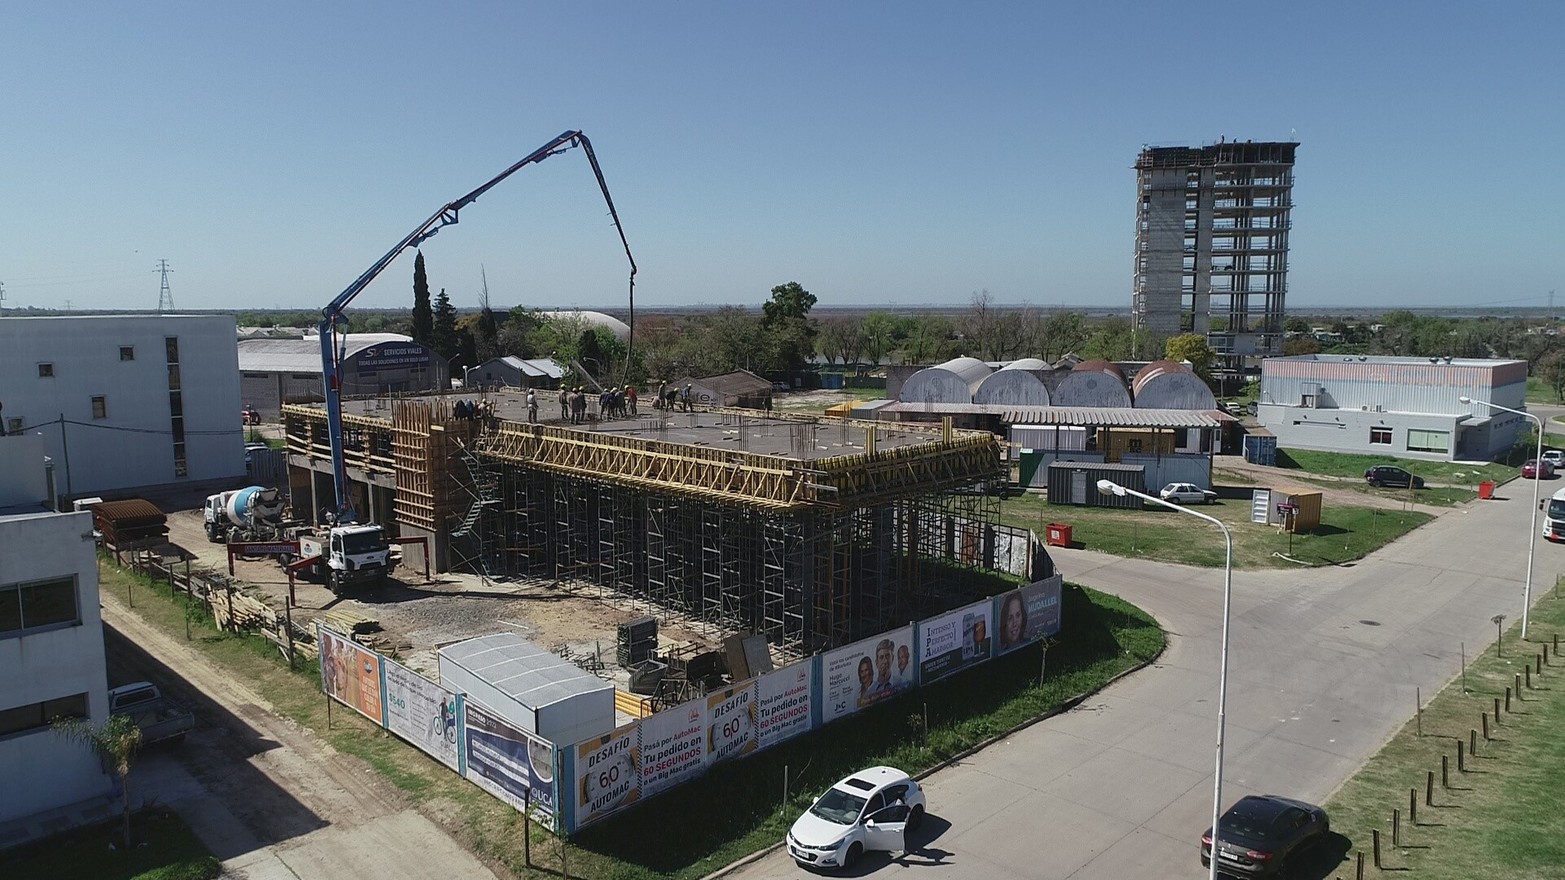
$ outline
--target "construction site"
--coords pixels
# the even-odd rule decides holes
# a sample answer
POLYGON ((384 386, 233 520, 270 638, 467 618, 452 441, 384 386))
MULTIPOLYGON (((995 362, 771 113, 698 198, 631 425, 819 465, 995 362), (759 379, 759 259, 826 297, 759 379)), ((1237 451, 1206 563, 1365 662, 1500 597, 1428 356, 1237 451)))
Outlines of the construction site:
MULTIPOLYGON (((937 425, 892 424, 739 409, 655 410, 612 421, 529 423, 524 392, 344 399, 344 455, 353 506, 402 536, 426 537, 438 571, 468 571, 489 582, 524 580, 593 585, 613 600, 719 639, 733 633, 762 633, 779 661, 809 655, 1053 573, 1049 558, 1032 534, 997 524, 999 493, 1006 482, 999 446, 992 434, 937 425)), ((332 498, 331 454, 325 410, 318 404, 290 404, 283 408, 290 491, 295 508, 321 510, 332 498)))

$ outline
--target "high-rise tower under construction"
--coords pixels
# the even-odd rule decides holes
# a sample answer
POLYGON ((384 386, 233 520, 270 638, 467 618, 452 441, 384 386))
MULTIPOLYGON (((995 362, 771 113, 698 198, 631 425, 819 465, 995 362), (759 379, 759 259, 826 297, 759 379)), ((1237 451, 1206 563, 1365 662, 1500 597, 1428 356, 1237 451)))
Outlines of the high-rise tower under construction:
POLYGON ((1135 329, 1165 337, 1189 332, 1205 336, 1231 369, 1242 366, 1244 358, 1281 354, 1287 284, 1288 234, 1290 230, 1295 142, 1226 142, 1200 147, 1147 147, 1136 161, 1138 210, 1132 318, 1135 329))

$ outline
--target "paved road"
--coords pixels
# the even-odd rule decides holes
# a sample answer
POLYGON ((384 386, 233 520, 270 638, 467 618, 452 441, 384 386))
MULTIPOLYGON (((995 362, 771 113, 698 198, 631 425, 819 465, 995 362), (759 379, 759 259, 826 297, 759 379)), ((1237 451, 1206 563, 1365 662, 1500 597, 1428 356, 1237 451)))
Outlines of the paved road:
MULTIPOLYGON (((867 857, 857 876, 907 876, 985 880, 1121 880, 1128 877, 1201 877, 1196 837, 1210 822, 1223 573, 1068 550, 1054 552, 1067 579, 1122 596, 1153 613, 1169 633, 1169 648, 1158 664, 1109 688, 1079 708, 1032 727, 927 780, 932 821, 919 852, 898 863, 867 857)), ((1235 575, 1224 793, 1225 805, 1246 793, 1277 792, 1318 800, 1329 794, 1413 715, 1416 686, 1427 698, 1458 674, 1461 642, 1471 656, 1494 637, 1493 614, 1520 615, 1531 498, 1511 484, 1508 499, 1455 509, 1357 565, 1304 571, 1239 572, 1235 575)), ((1565 568, 1565 549, 1539 541, 1534 584, 1535 601, 1565 568)), ((776 851, 732 875, 748 880, 809 876, 776 851)))
POLYGON ((454 877, 494 880, 494 874, 406 801, 388 781, 358 759, 341 754, 310 732, 282 718, 255 691, 218 670, 194 649, 160 632, 123 607, 119 596, 101 595, 111 678, 150 677, 196 708, 199 727, 180 747, 151 749, 137 764, 131 776, 133 798, 174 808, 224 865, 224 876, 249 880, 332 880, 349 877, 408 878, 412 880, 447 880, 454 877))

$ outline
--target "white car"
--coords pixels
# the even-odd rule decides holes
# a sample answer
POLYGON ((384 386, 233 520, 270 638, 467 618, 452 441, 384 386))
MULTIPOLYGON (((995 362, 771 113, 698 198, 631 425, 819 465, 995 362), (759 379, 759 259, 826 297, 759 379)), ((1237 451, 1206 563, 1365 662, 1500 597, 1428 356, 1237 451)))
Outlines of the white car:
POLYGON ((849 868, 866 851, 904 851, 905 831, 916 830, 925 815, 925 797, 920 785, 904 772, 890 767, 876 766, 856 773, 838 782, 816 800, 806 812, 796 820, 787 834, 786 843, 789 854, 800 866, 810 868, 849 868))
POLYGON ((1181 504, 1208 503, 1218 495, 1214 492, 1200 487, 1192 483, 1178 482, 1166 485, 1159 493, 1159 497, 1163 500, 1181 504))
POLYGON ((1565 451, 1554 449, 1549 449, 1542 453, 1541 458, 1554 466, 1557 471, 1565 470, 1565 451))

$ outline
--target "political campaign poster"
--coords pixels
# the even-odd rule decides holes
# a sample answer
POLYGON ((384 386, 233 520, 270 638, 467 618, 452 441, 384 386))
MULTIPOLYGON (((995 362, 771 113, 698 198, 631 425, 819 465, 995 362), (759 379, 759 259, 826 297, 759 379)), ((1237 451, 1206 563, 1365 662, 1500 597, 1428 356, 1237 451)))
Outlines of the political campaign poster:
POLYGON ((990 598, 919 623, 920 661, 920 680, 926 684, 986 660, 990 657, 991 643, 990 631, 994 604, 990 598))
POLYGON ((385 696, 386 726, 390 731, 421 749, 453 770, 458 769, 458 699, 455 693, 391 660, 382 659, 385 682, 385 696))
POLYGON ((756 749, 765 749, 810 730, 812 725, 811 710, 813 695, 813 664, 809 659, 762 675, 756 679, 756 749))
POLYGON ((756 707, 754 679, 735 686, 707 694, 707 764, 742 756, 756 750, 756 707))
POLYGON ((469 699, 464 699, 464 727, 467 779, 520 811, 531 806, 532 816, 551 826, 555 810, 553 748, 551 744, 526 732, 469 699))
POLYGON ((706 700, 699 698, 645 718, 640 723, 641 791, 644 798, 703 773, 705 764, 706 742, 706 700))
POLYGON ((1056 635, 1061 627, 1060 605, 1061 601, 1062 575, 1057 575, 995 597, 996 613, 996 654, 1004 654, 1048 636, 1056 635))
POLYGON ((823 721, 828 722, 847 715, 906 690, 917 682, 917 674, 912 655, 913 633, 912 626, 900 629, 854 643, 824 654, 822 664, 826 700, 823 705, 823 721))
POLYGON ((631 723, 603 736, 577 743, 575 763, 576 777, 575 789, 576 805, 575 816, 576 828, 580 828, 638 800, 640 795, 640 771, 639 724, 631 723))
POLYGON ((381 693, 381 659, 379 655, 318 624, 317 630, 323 691, 329 696, 357 711, 378 724, 383 725, 384 721, 381 693))

